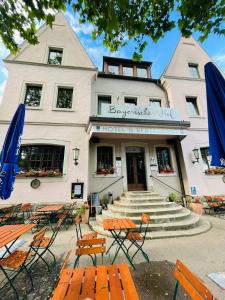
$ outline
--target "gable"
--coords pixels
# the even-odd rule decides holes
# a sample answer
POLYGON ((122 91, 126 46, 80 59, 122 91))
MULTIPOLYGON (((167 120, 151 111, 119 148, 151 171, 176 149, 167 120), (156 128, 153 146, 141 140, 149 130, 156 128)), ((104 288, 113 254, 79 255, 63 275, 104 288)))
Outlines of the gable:
POLYGON ((15 56, 10 55, 7 59, 8 60, 22 61, 38 63, 46 63, 48 58, 49 48, 56 48, 63 49, 62 65, 77 67, 93 68, 95 67, 84 48, 81 44, 75 33, 67 22, 63 14, 62 13, 58 13, 52 26, 52 29, 50 26, 44 25, 40 28, 38 32, 38 36, 39 44, 35 45, 31 45, 26 42, 22 45, 20 52, 15 56))
POLYGON ((204 78, 204 66, 207 62, 211 61, 210 57, 207 54, 195 40, 193 37, 188 38, 184 38, 182 37, 179 42, 169 63, 166 69, 163 74, 164 75, 168 76, 185 77, 190 77, 190 71, 188 65, 189 64, 194 64, 198 65, 198 69, 200 76, 200 78, 204 78))

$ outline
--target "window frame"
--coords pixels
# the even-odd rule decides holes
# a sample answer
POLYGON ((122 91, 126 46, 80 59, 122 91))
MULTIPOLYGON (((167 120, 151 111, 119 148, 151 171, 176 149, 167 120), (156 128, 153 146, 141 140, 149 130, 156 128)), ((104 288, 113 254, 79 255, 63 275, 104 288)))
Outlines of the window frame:
POLYGON ((156 102, 160 103, 159 109, 160 108, 162 108, 162 99, 158 98, 149 98, 149 105, 151 108, 151 102, 156 102))
POLYGON ((110 97, 111 102, 109 103, 112 104, 112 94, 101 93, 97 93, 96 96, 96 113, 98 116, 102 116, 102 114, 99 114, 99 96, 102 97, 110 97))
POLYGON ((136 96, 124 95, 124 105, 133 105, 137 106, 138 104, 138 97, 136 96), (136 104, 126 103, 126 101, 125 103, 126 99, 135 99, 136 100, 136 104))
POLYGON ((118 64, 113 64, 109 63, 107 66, 107 73, 111 75, 116 75, 116 76, 120 75, 120 65, 118 64), (109 71, 109 67, 111 66, 119 68, 118 69, 118 74, 112 73, 109 71))
POLYGON ((64 54, 63 56, 64 49, 61 47, 48 46, 47 59, 47 65, 56 66, 62 66, 63 62, 63 58, 64 54), (53 64, 49 63, 50 53, 52 51, 56 51, 54 52, 59 51, 63 52, 62 53, 61 62, 60 64, 53 64))
POLYGON ((123 76, 132 77, 134 77, 134 67, 132 66, 126 65, 122 65, 122 72, 123 76), (124 68, 127 68, 132 69, 132 75, 128 75, 124 74, 124 68))
POLYGON ((200 79, 199 66, 198 64, 194 63, 188 63, 189 70, 190 78, 195 79, 200 79), (196 71, 197 77, 193 77, 192 75, 191 68, 195 68, 195 69, 197 72, 196 71))
POLYGON ((55 84, 54 93, 53 105, 52 110, 55 111, 73 112, 75 111, 76 91, 76 86, 71 84, 63 84, 57 83, 55 84), (72 102, 72 107, 70 108, 59 108, 55 105, 57 105, 58 94, 58 90, 59 88, 72 89, 73 89, 72 102))
POLYGON ((27 89, 27 86, 42 86, 41 96, 40 101, 40 105, 36 107, 34 106, 26 106, 25 104, 26 110, 42 110, 44 98, 45 88, 45 84, 44 82, 32 81, 23 81, 20 96, 20 103, 26 104, 24 103, 27 89))
POLYGON ((117 175, 115 166, 116 164, 116 157, 115 146, 114 144, 106 143, 100 143, 96 145, 95 144, 94 154, 95 152, 94 159, 95 163, 94 164, 94 177, 103 177, 101 178, 116 177, 117 175), (112 161, 113 161, 114 174, 106 174, 108 175, 101 174, 96 174, 98 165, 97 158, 97 148, 100 147, 104 147, 104 146, 108 147, 112 147, 112 153, 113 157, 112 161))
MULTIPOLYGON (((54 147, 62 147, 63 149, 63 155, 62 168, 60 171, 60 175, 54 175, 56 176, 48 175, 37 175, 35 174, 27 176, 30 171, 32 168, 26 172, 22 173, 24 174, 17 176, 20 177, 24 177, 22 178, 31 177, 41 177, 41 178, 45 177, 49 178, 50 177, 56 177, 61 178, 65 175, 64 171, 66 166, 66 155, 67 147, 65 144, 59 143, 54 143, 54 144, 50 142, 48 143, 36 143, 38 142, 26 143, 26 142, 22 144, 21 147, 33 147, 37 146, 44 147, 44 146, 49 147, 49 146, 54 147)), ((53 158, 50 159, 53 161, 53 158)), ((38 159, 35 161, 39 161, 38 159)), ((43 158, 42 161, 44 161, 43 158)), ((56 169, 57 168, 53 169, 56 170, 56 169)), ((35 171, 38 172, 38 170, 35 171)), ((41 159, 40 160, 41 162, 41 159)))
POLYGON ((136 66, 136 76, 137 78, 141 78, 148 79, 148 68, 146 67, 136 66), (140 76, 138 76, 138 69, 146 70, 146 77, 140 76))
POLYGON ((186 108, 188 117, 191 118, 197 118, 201 117, 201 112, 199 104, 198 97, 196 96, 185 96, 186 108), (188 99, 192 99, 195 100, 195 104, 196 104, 195 108, 197 109, 197 114, 195 115, 191 115, 189 114, 188 103, 189 102, 188 99))
POLYGON ((164 144, 155 144, 154 147, 155 158, 157 163, 157 174, 155 174, 159 177, 164 177, 171 176, 169 177, 177 176, 177 172, 174 154, 174 148, 168 145, 164 144), (157 155, 157 148, 166 148, 168 149, 171 163, 171 168, 172 168, 174 172, 172 173, 160 173, 159 171, 159 167, 157 155))

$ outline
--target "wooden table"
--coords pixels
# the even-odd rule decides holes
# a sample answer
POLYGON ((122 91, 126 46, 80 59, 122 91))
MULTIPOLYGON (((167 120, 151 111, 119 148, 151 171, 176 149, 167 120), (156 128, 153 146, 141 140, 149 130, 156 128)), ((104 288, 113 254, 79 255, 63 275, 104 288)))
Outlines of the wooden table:
POLYGON ((118 264, 120 265, 103 266, 69 269, 67 268, 63 270, 60 276, 59 281, 53 293, 51 300, 79 300, 84 299, 107 300, 139 300, 137 292, 132 278, 127 264, 118 264))
POLYGON ((37 212, 48 213, 54 213, 60 211, 62 208, 63 210, 64 205, 62 204, 54 204, 52 205, 48 205, 37 210, 37 212))
POLYGON ((2 257, 3 258, 7 252, 10 253, 10 249, 12 246, 20 236, 26 233, 36 226, 34 225, 36 224, 20 224, 16 225, 5 225, 0 227, 0 248, 5 247, 6 249, 6 251, 2 257), (10 246, 6 246, 11 242, 12 242, 10 246))
POLYGON ((114 239, 114 240, 107 251, 107 254, 111 248, 115 245, 119 246, 115 253, 112 263, 113 264, 120 250, 121 249, 134 269, 135 269, 135 267, 128 253, 128 250, 124 244, 127 236, 128 235, 130 230, 135 229, 136 229, 136 225, 131 219, 127 218, 122 218, 118 219, 104 219, 103 222, 103 229, 109 231, 114 239), (120 236, 123 231, 125 232, 125 236, 120 236))

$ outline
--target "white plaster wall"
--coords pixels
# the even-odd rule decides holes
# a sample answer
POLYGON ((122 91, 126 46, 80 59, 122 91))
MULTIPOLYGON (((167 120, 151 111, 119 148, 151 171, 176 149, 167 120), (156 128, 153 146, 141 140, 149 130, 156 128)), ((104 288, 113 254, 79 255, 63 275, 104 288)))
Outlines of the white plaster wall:
POLYGON ((97 101, 98 95, 111 95, 112 104, 124 104, 124 97, 129 96, 138 97, 137 105, 145 107, 149 105, 149 98, 161 99, 162 106, 165 107, 167 106, 167 96, 163 89, 160 86, 153 82, 147 82, 127 80, 104 78, 98 77, 97 81, 95 82, 94 87, 91 111, 93 115, 97 114, 97 101))

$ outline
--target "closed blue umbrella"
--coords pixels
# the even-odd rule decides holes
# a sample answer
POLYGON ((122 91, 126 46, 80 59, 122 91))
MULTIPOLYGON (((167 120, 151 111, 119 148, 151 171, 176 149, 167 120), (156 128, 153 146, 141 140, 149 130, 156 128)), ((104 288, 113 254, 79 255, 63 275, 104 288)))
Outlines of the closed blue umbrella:
POLYGON ((206 87, 207 97, 208 119, 209 142, 210 152, 211 157, 212 155, 211 165, 214 166, 225 167, 225 80, 223 76, 216 67, 213 63, 210 62, 205 65, 205 73, 206 87))
POLYGON ((21 138, 23 131, 25 112, 25 108, 24 104, 20 104, 12 120, 7 133, 2 149, 0 156, 0 199, 8 199, 10 196, 13 189, 13 185, 15 180, 15 176, 19 171, 18 163, 19 153, 21 138))

